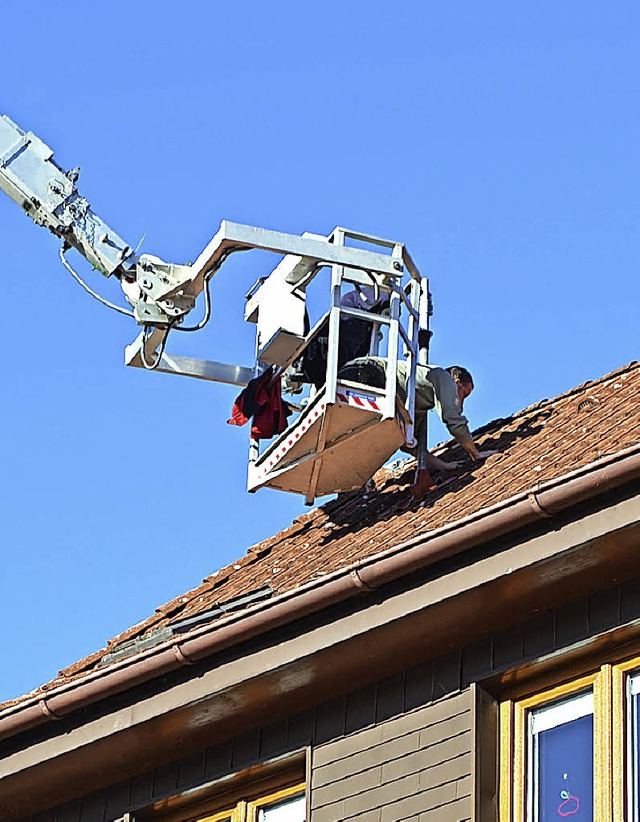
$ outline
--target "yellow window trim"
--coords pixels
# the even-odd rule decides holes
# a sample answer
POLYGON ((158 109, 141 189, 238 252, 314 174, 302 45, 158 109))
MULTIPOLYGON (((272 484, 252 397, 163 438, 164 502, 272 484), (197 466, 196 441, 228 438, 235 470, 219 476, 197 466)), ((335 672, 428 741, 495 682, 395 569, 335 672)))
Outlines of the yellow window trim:
POLYGON ((620 660, 621 653, 612 652, 613 661, 602 664, 597 671, 540 691, 522 698, 504 698, 499 705, 500 741, 499 755, 500 763, 499 822, 521 822, 525 819, 527 766, 526 757, 527 727, 527 713, 534 708, 592 688, 594 699, 594 816, 601 822, 617 822, 625 818, 628 775, 626 771, 627 747, 627 680, 629 675, 640 671, 640 660, 635 648, 635 656, 620 660))
POLYGON ((499 751, 499 822, 511 822, 513 806, 513 790, 515 782, 514 765, 514 755, 517 751, 514 735, 514 701, 505 699, 499 706, 499 721, 500 729, 499 738, 500 742, 499 751))
POLYGON ((241 817, 238 812, 239 808, 233 808, 213 814, 212 816, 208 816, 197 821, 198 822, 241 822, 241 817))
POLYGON ((283 789, 271 794, 252 801, 248 803, 246 818, 247 822, 257 822, 258 816, 258 811, 268 805, 290 797, 303 793, 306 789, 305 782, 298 785, 283 789))
POLYGON ((640 656, 636 655, 612 666, 612 705, 611 709, 612 723, 612 790, 613 818, 617 820, 624 819, 627 811, 626 802, 628 782, 628 775, 625 765, 627 758, 627 740, 626 735, 628 715, 627 706, 627 682, 629 675, 640 672, 640 656))
MULTIPOLYGON (((626 721, 627 717, 626 694, 626 678, 631 669, 626 669, 621 666, 612 666, 612 734, 611 745, 612 765, 611 769, 613 789, 613 818, 621 820, 625 818, 625 811, 627 784, 627 775, 625 767, 626 755, 626 721)), ((634 664, 636 668, 640 668, 640 659, 635 659, 634 664)))
MULTIPOLYGON (((600 773, 601 761, 610 762, 610 747, 601 728, 595 721, 596 707, 607 697, 602 693, 603 683, 601 673, 597 672, 551 688, 518 701, 507 700, 500 705, 500 822, 522 822, 525 818, 527 793, 526 789, 527 771, 526 751, 527 733, 527 715, 529 711, 546 703, 554 702, 589 689, 593 689, 594 699, 594 742, 599 741, 598 732, 606 749, 601 749, 600 744, 594 744, 594 773, 600 773)), ((594 808, 606 807, 601 794, 602 788, 594 784, 594 808)), ((609 817, 605 815, 597 815, 598 822, 609 822, 609 817)))
POLYGON ((249 801, 241 800, 234 806, 207 816, 195 818, 192 822, 257 822, 259 811, 267 806, 296 795, 304 794, 307 785, 303 782, 292 786, 283 788, 265 795, 254 797, 249 801))

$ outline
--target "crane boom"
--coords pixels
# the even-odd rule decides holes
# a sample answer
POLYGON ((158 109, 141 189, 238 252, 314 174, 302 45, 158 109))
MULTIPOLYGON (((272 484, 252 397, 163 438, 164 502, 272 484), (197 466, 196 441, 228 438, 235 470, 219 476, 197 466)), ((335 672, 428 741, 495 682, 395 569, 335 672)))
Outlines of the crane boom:
POLYGON ((194 306, 195 296, 181 292, 181 288, 190 282, 187 272, 188 267, 170 264, 150 255, 138 256, 128 244, 93 211, 89 203, 77 190, 79 168, 64 172, 53 160, 53 152, 41 139, 31 132, 25 132, 4 114, 0 119, 0 188, 30 216, 36 224, 46 227, 64 242, 63 250, 75 247, 97 271, 108 277, 114 275, 120 281, 127 300, 133 305, 135 318, 139 323, 165 326, 184 316, 194 306))
POLYGON ((248 491, 267 486, 305 495, 309 503, 316 496, 361 486, 402 443, 414 444, 416 364, 427 361, 425 343, 430 301, 427 281, 421 276, 403 244, 338 227, 327 236, 305 233, 300 236, 223 221, 217 233, 192 265, 171 264, 149 254, 139 254, 94 212, 77 187, 79 169, 65 171, 54 162, 52 150, 32 132, 24 131, 5 115, 0 115, 0 188, 38 224, 47 228, 62 241, 61 261, 93 296, 97 296, 78 276, 63 255, 73 247, 101 274, 118 279, 134 317, 143 330, 125 352, 125 364, 242 386, 271 368, 272 382, 280 379, 297 394, 303 390, 295 380, 297 361, 320 333, 329 335, 323 365, 324 385, 314 387, 298 406, 299 416, 262 454, 256 440, 250 447, 248 491), (252 249, 271 251, 281 257, 276 267, 247 293, 244 319, 256 325, 255 363, 248 367, 168 354, 164 349, 170 329, 199 330, 211 317, 209 282, 232 252, 252 249), (339 343, 344 322, 369 324, 370 354, 377 355, 381 339, 387 341, 385 385, 355 384, 340 378, 339 343), (331 268, 330 308, 312 329, 308 329, 307 287, 320 270, 331 268), (408 364, 406 401, 400 404, 396 394, 396 369, 401 346, 408 364), (205 295, 205 318, 193 328, 181 325, 203 291, 205 295), (342 301, 341 289, 346 285, 374 296, 355 305, 342 301), (382 293, 389 309, 384 317, 375 308, 382 293))
POLYGON ((79 193, 76 185, 79 169, 65 172, 53 161, 53 151, 33 133, 24 131, 5 115, 0 118, 0 186, 36 223, 49 229, 59 238, 73 246, 98 270, 107 277, 115 273, 119 278, 131 269, 133 252, 129 245, 98 216, 93 211, 88 203, 79 193))

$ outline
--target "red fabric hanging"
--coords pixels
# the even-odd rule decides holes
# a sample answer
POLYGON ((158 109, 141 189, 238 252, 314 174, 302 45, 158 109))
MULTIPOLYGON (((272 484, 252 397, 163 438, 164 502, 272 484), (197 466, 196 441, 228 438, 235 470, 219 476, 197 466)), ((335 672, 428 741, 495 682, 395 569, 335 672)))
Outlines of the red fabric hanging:
POLYGON ((227 422, 231 425, 241 426, 247 423, 249 419, 253 417, 253 422, 251 430, 252 437, 256 439, 268 439, 281 432, 287 427, 287 405, 283 401, 281 395, 281 383, 280 376, 272 380, 273 369, 272 365, 258 377, 251 380, 236 399, 232 409, 231 417, 227 422))

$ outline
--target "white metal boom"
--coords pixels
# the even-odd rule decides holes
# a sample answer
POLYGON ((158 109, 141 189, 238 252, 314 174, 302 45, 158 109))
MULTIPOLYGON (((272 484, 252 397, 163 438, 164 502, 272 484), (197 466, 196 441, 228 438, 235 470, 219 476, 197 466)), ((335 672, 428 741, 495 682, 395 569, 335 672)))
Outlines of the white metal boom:
POLYGON ((299 415, 261 454, 258 442, 250 442, 248 491, 267 486, 304 494, 308 502, 321 495, 361 487, 403 443, 413 444, 416 363, 426 361, 426 343, 430 300, 427 281, 422 278, 403 244, 337 227, 328 237, 311 234, 299 236, 223 221, 218 232, 192 265, 169 264, 152 255, 138 254, 94 212, 77 190, 78 169, 66 173, 53 160, 53 151, 32 133, 23 131, 6 116, 0 116, 0 186, 31 218, 63 240, 60 255, 65 266, 80 280, 64 257, 73 246, 103 275, 117 277, 136 321, 144 329, 124 353, 128 365, 242 386, 273 365, 275 378, 283 377, 285 389, 309 394, 298 407, 299 415), (174 355, 165 350, 170 330, 199 330, 210 318, 209 282, 231 253, 249 249, 267 250, 280 256, 280 262, 248 294, 243 318, 256 325, 255 363, 243 366, 174 355), (343 321, 351 319, 371 324, 370 354, 379 354, 380 338, 386 343, 386 376, 383 387, 341 380, 339 346, 343 321), (324 385, 313 390, 296 381, 294 365, 323 328, 328 331, 324 385), (331 268, 331 289, 328 313, 309 331, 305 291, 320 269, 331 268), (345 284, 362 294, 373 293, 389 306, 385 316, 374 310, 343 304, 345 284), (401 346, 407 359, 409 377, 405 403, 397 400, 395 374, 401 346), (205 317, 196 328, 186 329, 182 323, 204 291, 205 317))

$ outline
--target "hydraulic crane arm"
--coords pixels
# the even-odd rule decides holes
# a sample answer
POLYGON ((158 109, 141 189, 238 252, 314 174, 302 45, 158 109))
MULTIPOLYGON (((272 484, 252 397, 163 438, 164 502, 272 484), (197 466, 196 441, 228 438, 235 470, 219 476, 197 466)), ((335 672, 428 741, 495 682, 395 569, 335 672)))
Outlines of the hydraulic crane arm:
POLYGON ((53 160, 53 151, 34 134, 24 132, 5 115, 0 120, 0 187, 38 224, 48 228, 57 236, 77 249, 98 270, 108 277, 114 273, 120 278, 132 268, 132 249, 94 213, 88 203, 78 192, 76 185, 80 169, 64 172, 53 160))
POLYGON ((134 309, 134 316, 139 323, 166 326, 192 309, 196 298, 180 289, 189 285, 188 267, 169 264, 149 255, 136 255, 131 247, 95 213, 77 188, 79 168, 66 172, 54 162, 52 150, 32 132, 25 132, 4 114, 0 119, 0 186, 37 224, 47 228, 64 242, 64 251, 73 245, 99 272, 108 277, 114 274, 121 283, 126 296, 134 309), (166 296, 170 290, 171 298, 166 296))
POLYGON ((267 486, 304 494, 309 503, 317 496, 361 486, 402 443, 414 443, 416 363, 425 361, 430 298, 427 281, 420 275, 404 244, 338 227, 327 236, 305 233, 299 236, 223 221, 217 233, 192 265, 176 265, 147 254, 139 255, 94 212, 77 188, 78 170, 65 171, 53 161, 53 151, 33 133, 24 131, 6 116, 0 116, 0 186, 36 223, 47 228, 62 241, 61 261, 93 296, 98 296, 77 274, 63 255, 73 247, 102 275, 119 281, 134 318, 144 329, 124 353, 128 365, 243 386, 271 366, 270 386, 284 385, 295 393, 308 392, 297 407, 300 414, 262 454, 257 440, 250 446, 248 491, 267 486), (193 331, 204 327, 211 314, 209 281, 231 253, 254 249, 273 252, 281 258, 269 275, 261 277, 246 296, 244 319, 256 326, 255 363, 250 367, 174 355, 164 350, 170 329, 193 331), (355 323, 366 323, 370 354, 378 355, 381 342, 386 348, 387 365, 384 386, 353 383, 340 377, 340 338, 355 323), (309 331, 306 288, 322 269, 331 270, 329 312, 309 331), (323 362, 325 384, 311 389, 296 365, 323 328, 327 339, 323 362), (407 399, 400 404, 396 394, 396 368, 401 349, 407 360, 407 399), (205 296, 204 319, 190 329, 181 323, 202 292, 205 296), (342 302, 342 287, 371 292, 358 306, 342 302), (385 317, 373 308, 383 294, 388 306, 385 317))

